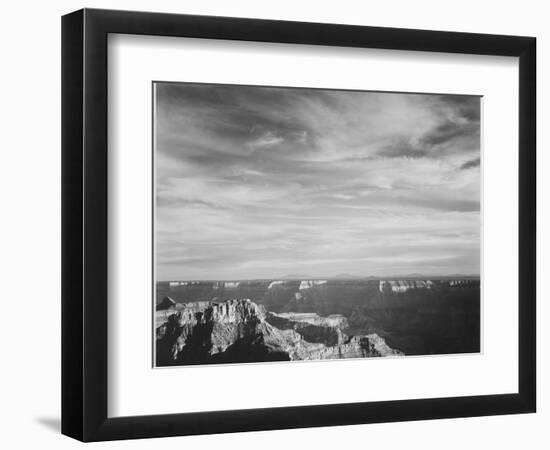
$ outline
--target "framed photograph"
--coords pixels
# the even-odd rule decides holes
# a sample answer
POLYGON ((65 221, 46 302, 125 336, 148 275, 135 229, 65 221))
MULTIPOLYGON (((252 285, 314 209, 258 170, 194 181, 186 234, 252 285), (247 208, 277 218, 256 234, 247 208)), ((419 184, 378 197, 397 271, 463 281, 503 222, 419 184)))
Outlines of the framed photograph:
POLYGON ((536 171, 535 38, 311 23, 84 9, 62 17, 62 241, 62 433, 83 441, 93 441, 535 412, 536 398, 536 171))

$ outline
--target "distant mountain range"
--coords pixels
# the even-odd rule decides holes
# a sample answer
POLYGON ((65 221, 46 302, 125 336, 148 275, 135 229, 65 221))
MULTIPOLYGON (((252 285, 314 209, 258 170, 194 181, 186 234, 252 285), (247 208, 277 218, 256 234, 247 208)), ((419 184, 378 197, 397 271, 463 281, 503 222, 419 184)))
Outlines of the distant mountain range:
POLYGON ((435 280, 464 279, 480 279, 480 274, 459 274, 437 275, 430 275, 418 273, 411 273, 409 274, 400 274, 379 276, 377 275, 365 275, 341 274, 330 276, 315 276, 300 274, 289 274, 279 277, 261 278, 255 279, 249 278, 213 279, 215 278, 207 279, 174 278, 170 280, 158 280, 157 283, 166 283, 172 281, 185 281, 208 282, 243 281, 261 281, 284 280, 317 280, 321 279, 334 280, 361 280, 365 279, 376 280, 414 279, 435 280))
POLYGON ((361 276, 350 274, 339 274, 331 276, 325 277, 321 276, 317 277, 313 277, 309 275, 299 275, 293 274, 291 275, 286 275, 280 278, 281 279, 293 280, 302 279, 306 280, 307 279, 357 279, 366 278, 365 276, 361 276))
POLYGON ((375 275, 357 275, 346 273, 340 274, 329 276, 315 276, 300 274, 293 274, 285 275, 279 278, 270 278, 274 280, 278 279, 283 280, 305 280, 328 279, 339 279, 343 280, 366 279, 378 280, 395 279, 430 279, 434 280, 455 279, 480 279, 480 274, 459 274, 437 275, 430 275, 418 273, 398 274, 381 276, 375 275))

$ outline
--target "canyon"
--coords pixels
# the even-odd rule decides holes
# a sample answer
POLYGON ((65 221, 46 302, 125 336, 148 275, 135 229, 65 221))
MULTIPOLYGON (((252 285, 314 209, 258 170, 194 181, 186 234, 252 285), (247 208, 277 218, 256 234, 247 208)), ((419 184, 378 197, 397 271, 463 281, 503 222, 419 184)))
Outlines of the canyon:
POLYGON ((221 302, 213 301, 186 303, 178 303, 166 296, 157 306, 155 321, 156 327, 156 366, 277 361, 315 360, 397 356, 404 354, 388 346, 383 338, 375 334, 349 336, 340 329, 348 325, 344 316, 322 317, 316 314, 278 314, 267 311, 265 307, 246 299, 232 299, 221 302))
MULTIPOLYGON (((187 364, 191 361, 231 360, 229 351, 245 362, 248 357, 237 349, 247 347, 256 351, 255 360, 292 359, 289 355, 314 354, 315 349, 324 351, 317 358, 327 357, 332 354, 353 354, 350 347, 341 347, 346 339, 357 348, 356 336, 379 336, 389 348, 398 350, 406 355, 421 355, 479 353, 481 340, 481 296, 479 277, 453 276, 447 278, 418 276, 405 278, 343 278, 321 279, 301 276, 294 279, 277 278, 262 280, 192 280, 157 282, 156 287, 155 331, 174 319, 173 315, 179 316, 177 328, 173 322, 170 331, 157 345, 162 364, 187 364), (192 332, 189 328, 199 312, 208 317, 210 306, 217 325, 211 328, 216 333, 221 332, 217 317, 223 316, 221 306, 224 302, 248 299, 262 310, 252 319, 247 319, 248 327, 240 326, 243 335, 234 339, 239 345, 232 344, 220 353, 216 349, 198 352, 197 348, 209 347, 208 323, 192 332), (249 326, 255 319, 263 323, 255 331, 249 326), (265 341, 251 344, 253 336, 260 336, 265 341), (183 348, 186 339, 191 337, 194 345, 183 348), (182 348, 174 356, 171 352, 175 345, 182 348), (342 352, 327 349, 339 345, 342 352), (192 316, 184 320, 185 311, 192 316), (263 330, 274 339, 264 337, 263 330), (299 337, 305 342, 297 344, 299 337)), ((225 323, 227 329, 240 327, 225 323)))

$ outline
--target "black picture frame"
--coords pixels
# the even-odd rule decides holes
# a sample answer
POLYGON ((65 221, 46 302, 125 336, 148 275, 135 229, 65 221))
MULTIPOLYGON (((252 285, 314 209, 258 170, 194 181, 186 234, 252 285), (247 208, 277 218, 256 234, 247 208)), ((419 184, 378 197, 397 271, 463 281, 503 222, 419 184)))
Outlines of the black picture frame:
POLYGON ((84 9, 62 17, 62 433, 83 441, 92 441, 263 430, 523 413, 536 412, 536 65, 536 38, 525 37, 265 20, 84 9), (519 313, 519 392, 506 394, 340 404, 108 418, 107 349, 107 232, 107 37, 109 33, 268 42, 487 55, 515 56, 519 58, 519 289, 517 293, 519 313))

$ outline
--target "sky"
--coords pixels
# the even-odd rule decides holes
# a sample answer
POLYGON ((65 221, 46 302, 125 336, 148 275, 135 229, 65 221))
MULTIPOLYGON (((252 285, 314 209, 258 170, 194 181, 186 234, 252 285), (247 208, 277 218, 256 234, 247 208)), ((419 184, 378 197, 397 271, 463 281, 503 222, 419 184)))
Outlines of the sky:
POLYGON ((155 251, 157 280, 220 280, 296 278, 325 278, 344 275, 357 277, 378 276, 480 274, 480 97, 471 96, 441 95, 179 83, 155 83, 154 146, 155 176, 155 251))

